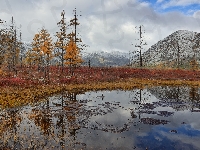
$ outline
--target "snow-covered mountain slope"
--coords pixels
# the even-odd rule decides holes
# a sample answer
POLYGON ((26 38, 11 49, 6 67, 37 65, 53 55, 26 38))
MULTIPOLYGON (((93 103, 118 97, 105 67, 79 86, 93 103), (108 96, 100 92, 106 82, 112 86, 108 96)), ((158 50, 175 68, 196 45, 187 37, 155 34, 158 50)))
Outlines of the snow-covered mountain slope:
MULTIPOLYGON (((200 33, 184 30, 178 30, 165 38, 162 40, 151 46, 147 51, 142 54, 143 64, 143 65, 148 66, 160 64, 164 64, 169 66, 171 65, 178 66, 183 66, 187 64, 194 58, 199 62, 200 62, 200 52, 199 54, 200 46, 200 33)), ((139 61, 139 56, 135 56, 134 59, 133 64, 137 64, 139 61)))
POLYGON ((116 52, 117 51, 113 52, 107 53, 109 52, 99 51, 101 52, 87 53, 83 53, 82 57, 84 61, 84 65, 88 65, 89 59, 90 61, 90 65, 93 66, 97 66, 101 67, 106 66, 125 66, 129 64, 129 62, 128 53, 116 52))

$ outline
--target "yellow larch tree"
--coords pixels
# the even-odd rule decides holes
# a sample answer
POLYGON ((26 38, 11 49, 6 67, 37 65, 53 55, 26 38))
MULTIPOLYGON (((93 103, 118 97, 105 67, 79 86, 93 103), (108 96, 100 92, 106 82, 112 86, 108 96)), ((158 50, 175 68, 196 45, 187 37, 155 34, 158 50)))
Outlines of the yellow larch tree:
POLYGON ((70 70, 70 71, 73 75, 73 72, 72 68, 74 68, 82 63, 83 61, 80 55, 80 50, 77 46, 72 38, 71 39, 69 42, 67 46, 65 46, 66 54, 64 55, 64 59, 66 60, 65 64, 69 66, 70 70))
POLYGON ((20 46, 21 43, 17 40, 16 35, 16 30, 13 34, 13 31, 10 29, 5 29, 0 31, 1 32, 0 43, 0 64, 9 68, 9 70, 14 69, 16 68, 14 67, 18 64, 19 60, 20 46))
POLYGON ((31 44, 32 46, 32 51, 35 52, 36 55, 34 55, 34 58, 33 58, 36 63, 38 66, 38 71, 39 71, 41 66, 43 65, 42 62, 42 58, 41 51, 40 46, 41 48, 40 34, 39 33, 35 34, 35 35, 31 44))
POLYGON ((16 70, 16 65, 18 64, 19 60, 20 47, 21 43, 18 39, 17 37, 17 33, 16 26, 15 27, 13 16, 12 18, 10 28, 9 30, 8 28, 8 34, 10 39, 9 42, 9 47, 8 52, 10 60, 9 59, 10 65, 10 66, 15 72, 16 70))
POLYGON ((29 62, 31 62, 38 65, 38 71, 40 70, 39 68, 42 67, 44 72, 44 76, 45 78, 47 77, 49 81, 49 69, 50 61, 53 57, 52 52, 54 48, 52 43, 52 39, 50 35, 47 30, 43 28, 39 33, 35 34, 34 39, 33 37, 32 47, 32 51, 27 53, 27 59, 25 59, 29 62))
POLYGON ((30 66, 34 63, 35 59, 33 58, 35 58, 37 54, 33 51, 31 49, 27 49, 29 50, 26 52, 26 57, 24 61, 26 61, 24 63, 29 65, 30 66))
POLYGON ((2 30, 1 37, 1 50, 2 62, 1 62, 3 65, 8 67, 10 71, 11 68, 12 58, 12 38, 10 32, 7 30, 2 30))
POLYGON ((42 29, 40 32, 40 42, 41 40, 40 45, 40 54, 43 55, 44 60, 46 68, 45 71, 45 78, 47 75, 49 81, 49 69, 50 61, 53 57, 52 52, 54 48, 52 43, 52 39, 50 35, 46 29, 42 29))
POLYGON ((2 64, 0 65, 5 64, 6 58, 5 60, 5 55, 7 51, 8 47, 9 49, 8 43, 10 39, 8 35, 6 30, 5 29, 1 29, 0 32, 0 36, 1 34, 0 39, 0 64, 2 64))
MULTIPOLYGON (((16 27, 14 23, 13 16, 12 18, 11 25, 8 27, 1 29, 0 30, 0 62, 1 68, 8 68, 10 72, 11 71, 15 71, 17 75, 17 71, 16 66, 18 65, 20 60, 19 59, 20 49, 22 44, 18 38, 17 31, 16 27)), ((3 23, 2 19, 1 21, 0 19, 0 23, 3 23)))

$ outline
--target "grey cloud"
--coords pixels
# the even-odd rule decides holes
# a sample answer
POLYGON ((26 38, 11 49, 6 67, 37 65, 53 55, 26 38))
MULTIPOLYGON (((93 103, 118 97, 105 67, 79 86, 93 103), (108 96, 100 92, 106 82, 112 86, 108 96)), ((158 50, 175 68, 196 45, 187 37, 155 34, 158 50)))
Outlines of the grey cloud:
POLYGON ((193 14, 194 19, 195 18, 200 19, 200 10, 199 10, 195 12, 193 14))
MULTIPOLYGON (((144 38, 148 45, 144 50, 148 48, 159 40, 161 40, 170 34, 180 29, 184 29, 199 32, 200 30, 199 26, 200 20, 198 17, 198 12, 195 12, 193 16, 186 16, 183 14, 175 12, 165 13, 161 14, 157 12, 147 3, 134 0, 116 1, 118 0, 102 0, 94 1, 90 0, 86 1, 80 1, 76 0, 72 1, 62 0, 52 1, 54 0, 34 1, 21 0, 19 1, 10 0, 5 2, 0 6, 0 10, 6 10, 4 11, 0 11, 0 18, 9 22, 11 19, 12 14, 17 24, 17 25, 22 24, 22 36, 24 41, 31 41, 35 33, 44 25, 53 37, 58 30, 57 23, 61 18, 60 14, 64 9, 65 11, 67 23, 73 16, 73 9, 77 7, 77 14, 82 16, 78 17, 80 24, 78 30, 84 43, 91 46, 87 49, 90 51, 103 50, 110 51, 117 50, 127 52, 136 50, 134 45, 139 44, 137 40, 139 37, 138 30, 134 29, 135 26, 143 25, 145 31, 144 38)), ((66 32, 70 32, 69 28, 66 32)))
POLYGON ((2 7, 2 9, 0 9, 0 13, 3 12, 8 14, 12 14, 12 9, 9 1, 7 0, 3 1, 6 3, 1 3, 2 7))

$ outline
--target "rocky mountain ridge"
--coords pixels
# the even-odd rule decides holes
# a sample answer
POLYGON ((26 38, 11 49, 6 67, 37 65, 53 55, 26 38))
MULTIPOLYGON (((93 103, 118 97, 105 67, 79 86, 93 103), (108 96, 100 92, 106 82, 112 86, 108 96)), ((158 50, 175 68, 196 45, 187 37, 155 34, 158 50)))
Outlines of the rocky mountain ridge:
MULTIPOLYGON (((165 39, 159 41, 155 44, 150 47, 147 51, 142 54, 143 64, 145 66, 151 66, 161 64, 164 66, 175 67, 187 67, 192 59, 195 59, 199 64, 200 60, 200 52, 199 54, 200 48, 200 33, 195 32, 186 30, 179 30, 164 38, 165 39)), ((140 56, 136 55, 133 57, 133 61, 132 64, 134 65, 138 65, 139 63, 139 57, 140 56)))

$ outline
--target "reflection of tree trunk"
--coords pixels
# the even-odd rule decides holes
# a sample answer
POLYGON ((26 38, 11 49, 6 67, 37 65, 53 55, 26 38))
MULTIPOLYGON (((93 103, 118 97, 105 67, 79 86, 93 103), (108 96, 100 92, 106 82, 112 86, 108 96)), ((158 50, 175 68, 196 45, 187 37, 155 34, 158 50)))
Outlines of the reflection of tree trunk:
MULTIPOLYGON (((44 126, 49 126, 48 127, 47 129, 46 127, 46 131, 43 132, 45 132, 48 137, 50 134, 51 121, 50 116, 50 112, 49 99, 47 101, 46 109, 44 117, 44 121, 45 125, 44 126)), ((45 129, 45 127, 44 127, 44 131, 45 129)))
POLYGON ((64 92, 62 90, 61 95, 61 101, 62 109, 63 111, 63 107, 64 101, 63 103, 64 99, 63 97, 64 93, 63 95, 64 92))
POLYGON ((178 85, 177 94, 177 101, 178 103, 179 99, 180 90, 178 85))
POLYGON ((13 145, 15 149, 17 142, 16 143, 17 133, 17 127, 18 121, 21 121, 21 118, 18 116, 17 115, 19 110, 17 109, 15 110, 10 110, 8 113, 8 118, 5 119, 11 118, 9 119, 11 120, 7 123, 10 124, 11 130, 10 128, 11 132, 11 136, 12 134, 13 136, 14 140, 13 138, 14 145, 13 145))
POLYGON ((61 94, 61 105, 62 109, 60 110, 62 110, 60 116, 59 114, 58 119, 56 125, 58 127, 56 127, 59 131, 57 132, 61 134, 58 134, 59 139, 61 148, 62 150, 65 142, 65 125, 64 114, 62 113, 63 111, 63 94, 61 94))
MULTIPOLYGON (((60 117, 60 121, 59 122, 61 125, 61 140, 60 145, 62 148, 63 144, 64 142, 65 144, 65 138, 64 140, 65 133, 64 129, 65 129, 64 114, 63 113, 60 117)), ((61 95, 61 99, 62 113, 64 110, 63 111, 64 106, 63 108, 64 104, 64 92, 62 91, 61 95)))
MULTIPOLYGON (((13 112, 12 110, 11 114, 12 112, 11 116, 12 124, 13 128, 12 126, 14 134, 14 138, 16 137, 17 133, 16 122, 15 118, 16 120, 16 112, 13 112)), ((14 139, 14 148, 16 144, 16 140, 14 139)))
MULTIPOLYGON (((76 106, 77 101, 76 100, 77 94, 75 93, 68 92, 66 95, 66 92, 62 92, 61 95, 61 103, 62 111, 63 113, 66 109, 67 111, 67 113, 65 113, 67 119, 69 132, 72 137, 73 137, 73 141, 74 141, 72 146, 76 147, 75 146, 76 134, 76 130, 78 130, 77 126, 78 126, 76 122, 76 112, 78 108, 78 106, 76 106), (67 106, 64 106, 64 102, 66 96, 68 100, 67 106)), ((56 123, 61 127, 61 136, 60 134, 61 139, 59 140, 61 140, 60 144, 61 148, 65 142, 65 127, 64 114, 62 113, 63 114, 59 116, 59 122, 56 123)), ((67 102, 66 100, 65 104, 67 102)))
POLYGON ((195 102, 193 101, 197 99, 198 91, 197 92, 198 89, 194 87, 191 87, 189 94, 190 98, 192 102, 192 112, 194 108, 194 104, 193 103, 195 102))
POLYGON ((76 115, 76 111, 78 111, 79 107, 78 109, 77 100, 77 93, 68 93, 68 97, 67 95, 69 101, 68 108, 70 109, 68 114, 67 117, 69 124, 69 132, 70 134, 73 138, 73 146, 75 149, 76 134, 76 130, 79 130, 79 126, 76 121, 77 121, 76 115))
POLYGON ((64 54, 63 43, 62 41, 62 49, 61 62, 62 67, 61 69, 61 73, 63 76, 64 64, 64 56, 63 58, 64 54))
POLYGON ((193 100, 194 100, 197 93, 197 89, 193 87, 191 87, 190 94, 190 95, 192 99, 193 100))
MULTIPOLYGON (((141 96, 142 91, 141 93, 142 90, 140 88, 139 92, 139 96, 140 106, 142 103, 142 94, 141 96)), ((139 121, 141 119, 140 108, 139 110, 139 121)))

